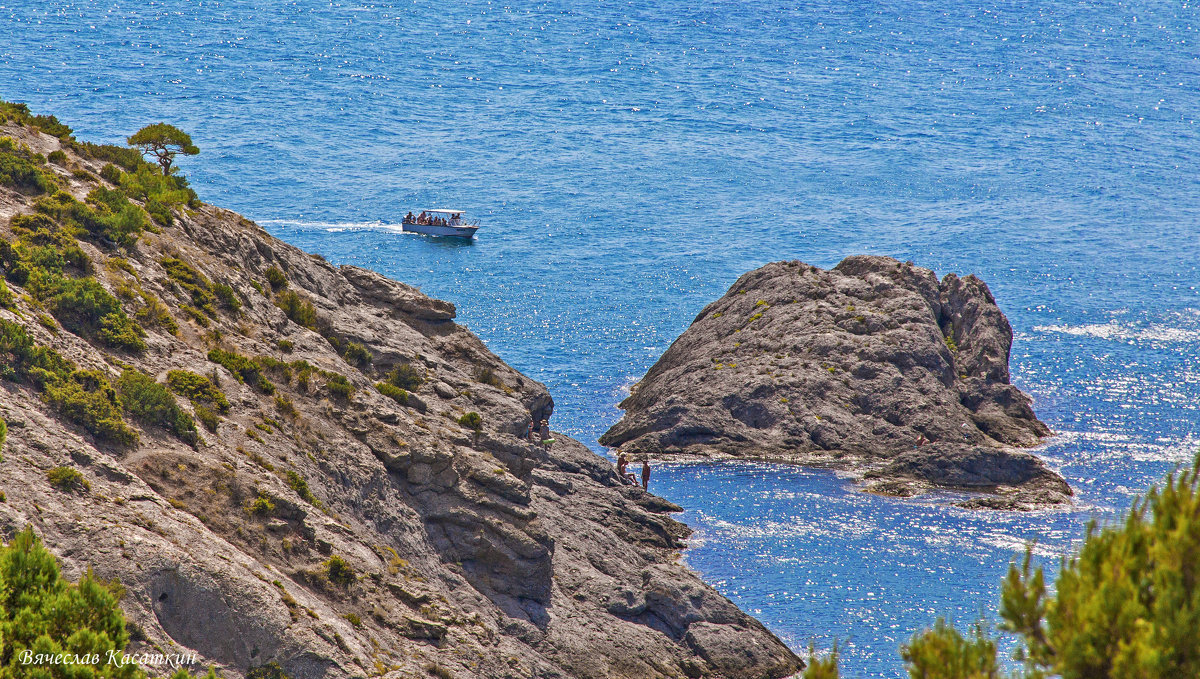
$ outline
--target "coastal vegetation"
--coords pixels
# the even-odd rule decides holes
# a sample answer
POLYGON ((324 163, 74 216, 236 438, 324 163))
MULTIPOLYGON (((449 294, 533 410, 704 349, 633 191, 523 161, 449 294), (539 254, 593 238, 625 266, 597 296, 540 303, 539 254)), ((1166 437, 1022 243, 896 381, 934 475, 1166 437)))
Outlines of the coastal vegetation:
MULTIPOLYGON (((1030 548, 1020 565, 1013 563, 1001 587, 998 630, 1018 642, 1013 658, 1022 665, 1021 678, 1042 679, 1055 676, 1100 679, 1171 679, 1200 676, 1200 572, 1200 458, 1198 454, 1191 466, 1168 476, 1165 482, 1134 503, 1123 522, 1102 527, 1093 520, 1077 553, 1062 560, 1052 592, 1041 567, 1032 568, 1030 548)), ((972 625, 965 634, 941 618, 931 627, 916 634, 901 650, 911 679, 999 679, 1002 675, 998 651, 1001 639, 982 622, 972 625)), ((810 664, 804 679, 836 677, 828 659, 810 664)))
POLYGON ((128 144, 137 148, 145 155, 152 156, 160 166, 163 176, 170 176, 173 171, 172 164, 177 154, 196 155, 200 151, 193 143, 189 135, 181 130, 169 124, 160 122, 143 127, 127 139, 128 144))

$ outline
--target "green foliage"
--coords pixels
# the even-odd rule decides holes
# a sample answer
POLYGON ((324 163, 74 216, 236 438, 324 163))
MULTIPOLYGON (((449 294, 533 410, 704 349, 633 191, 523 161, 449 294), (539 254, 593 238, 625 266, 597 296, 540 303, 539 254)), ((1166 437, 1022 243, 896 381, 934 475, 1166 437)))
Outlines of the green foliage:
POLYGON ((220 301, 222 307, 234 312, 238 312, 242 307, 242 303, 235 290, 230 285, 218 283, 212 285, 212 291, 220 301))
POLYGON ((345 347, 342 354, 346 361, 361 369, 369 368, 373 360, 373 356, 369 350, 359 343, 353 342, 348 342, 345 347))
POLYGON ((386 375, 387 382, 396 387, 411 391, 416 390, 424 381, 422 375, 408 363, 399 365, 386 375))
POLYGON ((61 166, 65 166, 68 161, 66 154, 61 150, 55 150, 48 154, 48 161, 61 166))
MULTIPOLYGON (((74 149, 86 158, 104 161, 116 165, 112 168, 120 172, 117 166, 127 171, 133 172, 142 166, 153 167, 144 160, 139 152, 135 149, 107 144, 96 144, 89 142, 78 142, 74 149)), ((102 168, 102 177, 104 172, 102 168)))
POLYGON ((331 583, 344 587, 348 587, 357 580, 357 576, 353 568, 341 557, 335 554, 328 559, 325 563, 325 574, 327 578, 331 583))
POLYGON ((466 413, 457 420, 458 424, 478 432, 482 430, 483 421, 481 416, 476 412, 471 412, 466 413))
POLYGON ((63 326, 74 333, 95 339, 111 347, 137 352, 143 351, 146 347, 144 340, 145 332, 126 315, 117 299, 110 294, 99 282, 93 279, 68 279, 62 278, 49 286, 47 306, 63 326))
POLYGON ((475 370, 473 376, 478 382, 492 386, 502 390, 506 388, 502 381, 490 368, 482 367, 475 370))
POLYGON ((305 479, 296 472, 289 469, 286 474, 288 486, 292 488, 300 497, 314 506, 321 508, 322 504, 312 493, 305 479))
POLYGON ((407 405, 408 395, 407 391, 387 382, 380 382, 375 385, 376 389, 382 394, 394 400, 401 405, 407 405))
POLYGON ((829 655, 824 657, 817 657, 814 646, 810 644, 806 668, 801 675, 801 679, 839 679, 838 654, 838 648, 836 644, 829 655))
POLYGON ((14 295, 8 289, 3 280, 0 280, 0 308, 13 308, 15 301, 14 295))
POLYGON ((207 430, 213 433, 217 432, 219 426, 220 420, 218 415, 207 407, 201 404, 194 404, 193 408, 195 416, 207 430))
POLYGON ((353 626, 357 628, 361 628, 363 624, 361 618, 354 612, 343 614, 343 618, 347 620, 353 626))
POLYGON ((31 530, 27 528, 15 536, 9 545, 0 547, 0 638, 3 642, 3 651, 0 655, 0 677, 43 679, 144 679, 145 675, 133 664, 108 663, 107 652, 123 653, 129 639, 119 602, 121 591, 118 584, 100 581, 89 569, 78 584, 72 584, 62 577, 56 560, 31 530), (19 658, 26 649, 35 654, 53 655, 64 653, 79 659, 85 655, 97 654, 99 662, 92 664, 77 664, 24 666, 19 658))
POLYGON ((80 491, 85 492, 90 490, 90 484, 79 471, 71 467, 61 466, 47 471, 46 476, 50 484, 59 490, 65 492, 75 492, 80 491))
POLYGON ((221 414, 229 411, 230 405, 224 393, 211 382, 207 377, 185 370, 170 370, 167 376, 167 382, 172 390, 194 403, 203 403, 212 404, 221 414))
POLYGON ((944 336, 945 343, 951 352, 957 352, 958 348, 955 340, 952 335, 948 334, 944 336))
POLYGON ((285 339, 278 340, 277 346, 280 351, 284 353, 293 353, 295 346, 293 342, 285 339))
POLYGON ((275 303, 285 314, 291 320, 301 326, 313 330, 318 330, 317 314, 312 303, 292 290, 286 290, 277 296, 275 303))
POLYGON ((989 637, 985 631, 982 622, 972 626, 970 638, 965 636, 939 616, 934 627, 915 634, 909 644, 902 647, 901 654, 908 666, 909 676, 913 679, 999 679, 1001 675, 997 660, 997 646, 995 640, 989 637))
POLYGON ((273 265, 265 271, 265 276, 273 291, 278 291, 287 287, 288 283, 287 277, 277 265, 273 265))
MULTIPOLYGON (((2 453, 4 444, 6 440, 7 434, 7 425, 4 419, 0 417, 0 453, 2 453)), ((1 456, 0 460, 2 460, 1 456)))
POLYGON ((1021 635, 1025 645, 1021 655, 1033 677, 1045 673, 1079 677, 1163 679, 1200 676, 1200 548, 1200 454, 1190 468, 1169 476, 1162 487, 1152 489, 1144 500, 1135 504, 1123 524, 1100 528, 1093 522, 1089 527, 1081 552, 1061 565, 1054 595, 1047 595, 1041 568, 1031 574, 1028 555, 1022 569, 1012 566, 1002 589, 1001 612, 1005 629, 1021 635))
POLYGON ((119 185, 121 177, 121 170, 111 163, 108 163, 102 167, 100 174, 101 178, 115 185, 119 185))
POLYGON ((1 137, 0 142, 0 184, 36 194, 49 192, 55 188, 53 180, 44 173, 34 162, 34 154, 27 148, 8 137, 1 137))
POLYGON ((246 508, 246 512, 253 516, 270 516, 275 512, 276 506, 270 497, 260 493, 255 499, 247 503, 246 508))
POLYGON ((74 365, 51 348, 36 344, 21 325, 4 319, 0 319, 0 378, 31 383, 41 387, 50 382, 68 377, 74 369, 74 365))
POLYGON ((77 220, 92 236, 105 240, 111 241, 127 248, 132 247, 136 242, 138 235, 148 227, 146 215, 142 209, 131 203, 123 192, 98 186, 87 195, 87 201, 97 207, 89 213, 77 209, 77 220))
POLYGON ((222 365, 232 373, 239 382, 251 384, 265 394, 274 394, 275 386, 262 374, 262 365, 257 361, 236 353, 218 349, 212 349, 207 356, 209 361, 222 365))
POLYGON ((54 115, 33 115, 26 104, 0 101, 0 122, 10 120, 24 126, 30 127, 55 137, 69 138, 72 133, 71 128, 59 121, 54 115))
POLYGON ((340 398, 347 399, 351 398, 355 390, 352 385, 345 376, 337 373, 325 373, 327 380, 326 387, 333 396, 340 398))
POLYGON ((43 399, 67 419, 79 425, 100 439, 127 446, 137 444, 138 433, 126 425, 122 418, 122 407, 117 394, 103 373, 97 370, 75 370, 65 379, 55 379, 45 383, 43 399))
POLYGON ((152 156, 161 168, 164 176, 172 175, 172 164, 177 154, 194 155, 199 154, 199 149, 193 144, 189 135, 174 126, 160 122, 143 127, 127 139, 128 144, 139 149, 143 156, 152 156))
POLYGON ((199 202, 195 191, 190 188, 186 179, 179 175, 165 176, 155 171, 148 165, 144 165, 133 171, 122 173, 119 178, 121 190, 131 198, 143 201, 147 212, 159 223, 167 227, 175 223, 171 210, 174 207, 186 205, 195 207, 199 202))
POLYGON ((246 679, 290 679, 280 666, 274 662, 270 662, 263 665, 250 669, 246 676, 246 679))
POLYGON ((158 426, 168 430, 187 443, 195 445, 199 439, 194 420, 178 406, 174 397, 166 386, 158 383, 150 376, 133 369, 125 369, 118 380, 117 387, 124 407, 135 419, 148 425, 158 426))
POLYGON ((189 264, 179 258, 166 257, 159 261, 166 270, 168 277, 188 293, 194 306, 212 317, 217 317, 213 305, 217 298, 211 282, 189 264))
MULTIPOLYGON (((1058 676, 1068 679, 1175 679, 1200 676, 1200 537, 1200 458, 1198 454, 1191 467, 1169 476, 1163 486, 1151 489, 1145 499, 1136 502, 1123 523, 1101 528, 1093 521, 1078 554, 1062 562, 1053 594, 1048 589, 1042 568, 1032 569, 1030 548, 1021 566, 1012 565, 1002 587, 999 629, 1018 635, 1022 643, 1014 657, 1024 663, 1024 677, 1035 679, 1058 676)), ((990 679, 1000 676, 995 643, 978 624, 967 637, 939 619, 933 628, 919 634, 902 651, 912 677, 932 679, 990 679)))

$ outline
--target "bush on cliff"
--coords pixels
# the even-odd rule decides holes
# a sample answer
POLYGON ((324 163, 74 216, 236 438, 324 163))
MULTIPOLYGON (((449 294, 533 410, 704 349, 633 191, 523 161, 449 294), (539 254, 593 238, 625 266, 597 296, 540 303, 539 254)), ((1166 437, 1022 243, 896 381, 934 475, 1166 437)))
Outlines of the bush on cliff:
POLYGON ((76 585, 62 577, 57 561, 34 534, 31 528, 25 528, 7 546, 0 546, 0 651, 0 677, 36 677, 40 679, 61 679, 89 677, 95 679, 139 679, 145 676, 135 664, 108 663, 108 650, 122 655, 129 640, 123 615, 118 605, 122 591, 119 584, 102 582, 89 570, 76 585), (22 661, 27 649, 32 656, 66 654, 77 660, 86 655, 98 654, 99 663, 52 664, 25 665, 22 661))
MULTIPOLYGON (((1020 642, 1015 658, 1024 665, 1024 677, 1042 679, 1053 676, 1099 679, 1175 679, 1200 676, 1200 527, 1200 458, 1198 454, 1191 467, 1168 476, 1163 486, 1152 488, 1145 498, 1136 502, 1122 523, 1104 527, 1091 523, 1079 553, 1062 561, 1053 593, 1048 590, 1042 568, 1032 569, 1029 550, 1020 568, 1014 563, 1002 585, 999 629, 1017 636, 1020 642)), ((966 636, 940 619, 933 627, 919 633, 901 650, 913 679, 989 679, 1001 677, 995 640, 978 624, 966 636)))
POLYGON ((49 287, 47 306, 62 325, 69 330, 80 335, 93 338, 111 347, 136 352, 145 351, 145 332, 126 315, 117 299, 110 294, 99 282, 93 279, 64 279, 57 281, 49 287))
POLYGON ((182 370, 173 370, 168 372, 167 381, 172 390, 188 399, 194 403, 205 403, 213 405, 221 414, 229 411, 230 405, 224 393, 219 389, 206 377, 190 371, 182 370))
POLYGON ((289 319, 301 326, 316 331, 318 327, 317 315, 314 307, 311 302, 290 290, 286 290, 278 295, 274 304, 282 310, 289 319))
POLYGON ((231 372, 239 382, 251 384, 265 394, 274 394, 275 386, 262 374, 262 366, 258 361, 233 352, 213 348, 207 355, 208 360, 221 365, 231 372))
POLYGON ((194 420, 178 406, 174 397, 166 387, 156 382, 152 377, 134 369, 125 369, 117 382, 117 386, 123 406, 135 419, 145 424, 165 428, 182 440, 192 445, 196 444, 199 438, 194 420))

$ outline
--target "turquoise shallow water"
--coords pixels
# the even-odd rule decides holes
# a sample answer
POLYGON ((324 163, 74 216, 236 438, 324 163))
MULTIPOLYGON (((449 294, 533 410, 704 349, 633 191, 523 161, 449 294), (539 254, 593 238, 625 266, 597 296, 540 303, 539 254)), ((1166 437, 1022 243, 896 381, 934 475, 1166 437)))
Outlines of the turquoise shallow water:
POLYGON ((88 140, 117 141, 145 123, 164 119, 190 131, 203 153, 181 163, 204 200, 241 211, 283 238, 338 262, 373 267, 459 305, 460 318, 506 360, 550 386, 558 402, 555 425, 591 445, 620 416, 614 405, 701 309, 743 272, 769 261, 795 258, 826 267, 855 252, 887 254, 944 272, 974 272, 986 279, 1017 332, 1012 373, 1058 436, 1041 451, 1080 491, 1074 509, 1019 515, 962 512, 940 497, 900 501, 863 495, 833 473, 755 464, 661 467, 654 489, 688 508, 682 518, 697 530, 687 563, 798 649, 842 640, 847 677, 901 677, 897 645, 939 613, 967 620, 995 604, 999 577, 1028 539, 1048 562, 1072 547, 1089 517, 1111 518, 1157 478, 1198 449, 1200 176, 1198 8, 1189 3, 977 3, 883 2, 860 8, 837 3, 544 2, 535 4, 321 1, 0 2, 0 96, 57 114, 88 140), (437 204, 466 209, 488 224, 473 245, 441 243, 396 232, 403 212, 437 204))

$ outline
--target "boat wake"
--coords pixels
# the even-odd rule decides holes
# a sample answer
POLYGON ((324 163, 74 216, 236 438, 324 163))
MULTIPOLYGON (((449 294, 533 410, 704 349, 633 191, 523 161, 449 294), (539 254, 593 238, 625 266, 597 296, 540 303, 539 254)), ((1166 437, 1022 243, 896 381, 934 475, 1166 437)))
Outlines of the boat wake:
POLYGON ((403 232, 401 223, 386 223, 381 221, 359 222, 333 222, 279 219, 257 220, 260 225, 268 227, 281 227, 298 230, 319 231, 334 233, 353 231, 380 231, 399 234, 412 235, 408 232, 403 232))

